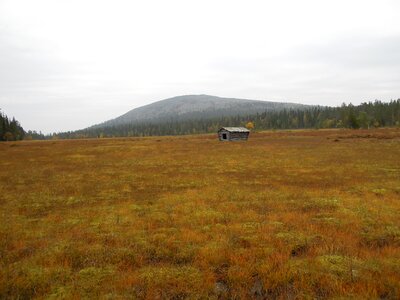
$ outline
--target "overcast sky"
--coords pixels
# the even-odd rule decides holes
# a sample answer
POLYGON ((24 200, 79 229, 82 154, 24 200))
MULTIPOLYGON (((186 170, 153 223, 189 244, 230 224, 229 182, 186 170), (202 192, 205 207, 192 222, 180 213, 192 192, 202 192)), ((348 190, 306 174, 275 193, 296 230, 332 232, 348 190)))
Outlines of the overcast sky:
POLYGON ((282 1, 186 0, 106 1, 64 0, 34 1, 0 0, 0 107, 6 114, 18 118, 25 129, 40 130, 46 133, 79 129, 113 118, 133 108, 166 98, 186 94, 206 94, 228 97, 327 105, 339 105, 343 102, 359 103, 376 99, 387 101, 400 98, 400 1, 371 0, 286 0, 282 1))

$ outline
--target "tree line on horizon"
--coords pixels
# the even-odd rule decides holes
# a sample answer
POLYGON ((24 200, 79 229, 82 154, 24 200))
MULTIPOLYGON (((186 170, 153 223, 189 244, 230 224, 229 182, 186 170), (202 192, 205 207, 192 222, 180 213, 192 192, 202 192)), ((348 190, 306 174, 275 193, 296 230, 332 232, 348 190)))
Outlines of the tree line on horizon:
POLYGON ((14 118, 10 119, 1 111, 0 112, 0 141, 11 141, 20 140, 24 139, 25 133, 24 129, 22 127, 18 121, 14 118))
POLYGON ((92 138, 115 137, 178 135, 217 132, 221 127, 236 126, 244 126, 250 121, 254 126, 254 130, 283 129, 311 129, 334 128, 371 128, 400 126, 400 99, 387 102, 378 101, 365 103, 356 106, 351 104, 343 104, 338 107, 331 107, 317 106, 301 109, 286 109, 279 111, 267 111, 251 115, 244 115, 228 116, 217 118, 202 118, 180 121, 165 121, 158 123, 135 123, 103 127, 89 128, 71 132, 65 132, 52 135, 49 137, 66 139, 71 138, 92 138))
POLYGON ((400 127, 400 99, 387 102, 378 101, 365 103, 358 105, 346 104, 336 107, 315 106, 297 109, 284 109, 280 111, 267 111, 255 114, 193 119, 181 121, 167 121, 147 123, 135 123, 102 127, 89 128, 75 131, 56 133, 45 135, 40 132, 30 130, 26 132, 15 118, 10 119, 0 110, 0 141, 10 141, 26 139, 69 139, 119 137, 177 135, 217 132, 222 127, 246 126, 250 121, 254 130, 285 129, 311 129, 334 128, 357 128, 400 127))

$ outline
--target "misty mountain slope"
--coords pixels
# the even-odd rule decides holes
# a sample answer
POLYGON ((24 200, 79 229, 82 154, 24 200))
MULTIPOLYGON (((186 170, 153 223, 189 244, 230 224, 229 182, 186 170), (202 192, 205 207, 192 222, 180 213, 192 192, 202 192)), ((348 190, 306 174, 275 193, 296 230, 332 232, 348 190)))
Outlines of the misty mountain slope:
POLYGON ((306 105, 291 103, 286 103, 265 101, 218 97, 206 95, 184 95, 163 100, 134 109, 116 118, 94 126, 92 127, 104 127, 127 124, 138 123, 155 123, 167 121, 181 121, 191 119, 204 119, 217 117, 253 114, 258 112, 271 111, 276 111, 286 109, 295 109, 307 107, 306 105))

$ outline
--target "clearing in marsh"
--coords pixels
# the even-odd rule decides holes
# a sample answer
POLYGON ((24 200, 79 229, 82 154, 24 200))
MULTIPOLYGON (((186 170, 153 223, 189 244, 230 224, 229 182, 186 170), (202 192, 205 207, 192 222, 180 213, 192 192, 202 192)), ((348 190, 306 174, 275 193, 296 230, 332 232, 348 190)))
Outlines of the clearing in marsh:
POLYGON ((263 132, 251 134, 248 142, 220 143, 214 135, 137 138, 9 142, 0 144, 0 298, 169 298, 215 298, 327 298, 342 297, 399 299, 400 292, 400 129, 380 129, 376 130, 324 130, 263 132))

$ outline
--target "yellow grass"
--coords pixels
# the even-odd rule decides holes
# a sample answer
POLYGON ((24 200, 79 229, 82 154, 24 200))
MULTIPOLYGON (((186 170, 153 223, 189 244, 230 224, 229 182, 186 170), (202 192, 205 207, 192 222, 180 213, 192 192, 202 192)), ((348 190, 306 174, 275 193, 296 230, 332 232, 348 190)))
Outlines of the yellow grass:
POLYGON ((219 142, 214 135, 168 137, 1 143, 0 151, 0 298, 163 298, 188 299, 209 298, 291 298, 400 298, 400 129, 381 129, 366 131, 335 130, 266 132, 252 134, 248 142, 219 142))

